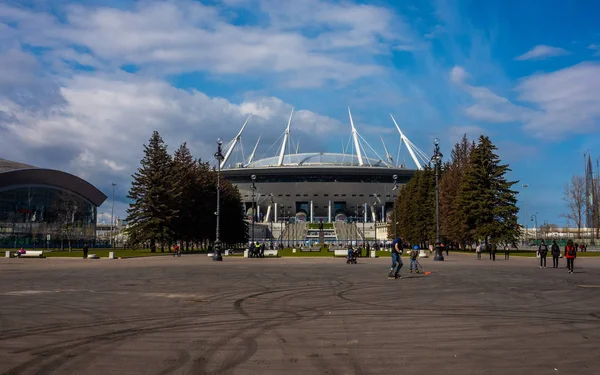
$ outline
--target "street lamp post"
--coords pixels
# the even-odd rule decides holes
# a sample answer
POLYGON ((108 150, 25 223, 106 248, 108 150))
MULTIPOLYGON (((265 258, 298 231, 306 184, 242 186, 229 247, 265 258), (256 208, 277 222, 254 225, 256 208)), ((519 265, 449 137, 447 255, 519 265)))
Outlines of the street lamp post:
MULTIPOLYGON (((374 213, 375 211, 374 229, 374 241, 376 247, 377 245, 377 212, 378 214, 377 207, 377 201, 375 201, 373 205, 374 213)), ((377 195, 375 194, 374 193, 374 198, 377 199, 377 195)))
POLYGON ((273 249, 273 242, 274 238, 273 231, 274 210, 274 197, 272 193, 270 195, 271 204, 270 221, 271 240, 271 249, 273 249))
POLYGON ((217 151, 214 156, 217 161, 217 202, 215 216, 216 214, 216 233, 214 245, 213 257, 213 261, 222 261, 221 247, 220 234, 220 167, 221 163, 224 158, 222 154, 222 141, 218 138, 217 143, 218 146, 217 151))
POLYGON ((396 211, 397 191, 398 188, 397 181, 398 176, 395 173, 392 177, 394 182, 394 185, 392 191, 396 192, 395 193, 394 195, 393 210, 394 215, 393 216, 394 236, 394 240, 398 238, 397 229, 397 216, 396 211))
POLYGON ((287 219, 286 224, 286 228, 287 244, 288 249, 290 246, 290 236, 289 232, 290 216, 290 212, 291 211, 287 210, 287 214, 286 219, 287 219))
POLYGON ((252 194, 252 220, 251 229, 252 233, 251 236, 251 240, 252 246, 254 246, 255 236, 254 230, 255 220, 256 211, 255 206, 255 200, 256 184, 255 186, 256 175, 251 175, 252 185, 251 184, 252 194))
POLYGON ((114 199, 116 183, 112 183, 112 200, 111 217, 110 236, 110 243, 113 248, 114 248, 113 234, 114 232, 113 228, 114 220, 113 222, 114 208, 114 199))
POLYGON ((363 208, 363 212, 361 214, 362 220, 363 218, 363 223, 362 227, 363 231, 362 233, 363 239, 363 248, 367 249, 366 248, 366 242, 365 225, 365 221, 366 221, 364 216, 366 211, 366 203, 363 208))
POLYGON ((534 222, 535 228, 535 241, 537 241, 537 211, 536 214, 532 214, 531 217, 531 221, 534 222))
POLYGON ((440 230, 439 207, 439 170, 441 161, 443 156, 439 149, 439 141, 436 137, 434 140, 434 153, 431 160, 434 164, 435 172, 435 193, 436 215, 436 254, 433 261, 444 261, 444 256, 443 258, 440 236, 440 230))
POLYGON ((543 232, 542 232, 545 240, 547 243, 549 231, 548 225, 548 221, 546 220, 544 220, 544 227, 543 232))
POLYGON ((355 226, 354 237, 355 244, 358 248, 358 223, 357 225, 358 217, 358 205, 356 205, 355 208, 355 213, 354 228, 355 226))
MULTIPOLYGON (((528 207, 527 196, 525 192, 524 191, 525 199, 525 223, 526 227, 525 236, 525 243, 529 242, 528 241, 528 219, 527 221, 528 213, 528 207)), ((529 184, 522 184, 521 186, 525 189, 529 188, 529 184)))

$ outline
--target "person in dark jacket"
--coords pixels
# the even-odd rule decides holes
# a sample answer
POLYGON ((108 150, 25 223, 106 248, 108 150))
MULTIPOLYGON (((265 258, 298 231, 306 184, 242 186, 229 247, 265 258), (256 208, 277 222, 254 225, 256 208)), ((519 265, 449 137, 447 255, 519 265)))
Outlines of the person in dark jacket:
POLYGON ((497 250, 497 245, 495 242, 491 244, 491 252, 492 260, 495 261, 495 257, 497 250))
POLYGON ((88 245, 86 244, 84 244, 83 251, 83 259, 87 259, 88 255, 88 245))
POLYGON ((505 256, 505 260, 509 260, 510 250, 510 246, 507 244, 505 244, 504 251, 505 256))
POLYGON ((553 242, 551 246, 551 254, 553 258, 553 268, 558 268, 559 259, 560 255, 560 249, 556 242, 556 240, 553 240, 553 242))
POLYGON ((545 243, 544 240, 541 240, 541 244, 539 245, 538 252, 540 256, 540 268, 546 268, 546 259, 548 251, 548 247, 545 243))

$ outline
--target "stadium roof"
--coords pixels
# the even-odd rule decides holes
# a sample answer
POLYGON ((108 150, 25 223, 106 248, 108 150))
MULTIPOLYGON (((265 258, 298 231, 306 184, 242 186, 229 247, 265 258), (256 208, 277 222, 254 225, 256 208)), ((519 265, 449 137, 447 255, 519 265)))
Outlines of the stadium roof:
MULTIPOLYGON (((421 170, 430 160, 429 156, 415 146, 404 134, 391 114, 389 114, 399 134, 399 141, 397 154, 395 159, 389 152, 383 138, 380 137, 385 154, 381 156, 359 133, 354 123, 349 107, 348 112, 351 128, 351 136, 348 143, 342 142, 342 153, 315 152, 311 153, 299 153, 299 142, 294 143, 296 147, 292 147, 291 127, 294 111, 293 107, 285 131, 282 135, 283 139, 275 155, 259 160, 254 160, 260 141, 260 136, 248 159, 243 154, 243 146, 240 146, 242 153, 242 162, 231 163, 230 159, 234 150, 241 144, 241 137, 251 117, 248 117, 235 137, 222 148, 223 153, 216 153, 211 161, 218 159, 221 169, 246 168, 304 166, 344 166, 392 168, 407 168, 400 161, 400 152, 403 144, 414 162, 417 170, 421 170)), ((222 145, 221 139, 218 146, 222 145)), ((275 145, 274 143, 269 150, 275 145)))
MULTIPOLYGON (((359 166, 359 161, 357 155, 328 153, 301 153, 297 154, 288 154, 284 156, 282 166, 359 166)), ((246 166, 248 168, 254 168, 275 166, 279 166, 279 156, 274 156, 255 161, 246 166)), ((367 164, 362 167, 382 167, 389 168, 389 165, 380 160, 363 157, 363 161, 367 164)))
POLYGON ((90 183, 78 177, 68 173, 56 170, 40 168, 26 164, 0 159, 0 191, 14 187, 38 185, 45 186, 51 186, 67 190, 77 194, 88 200, 95 205, 100 206, 107 198, 107 196, 90 183))

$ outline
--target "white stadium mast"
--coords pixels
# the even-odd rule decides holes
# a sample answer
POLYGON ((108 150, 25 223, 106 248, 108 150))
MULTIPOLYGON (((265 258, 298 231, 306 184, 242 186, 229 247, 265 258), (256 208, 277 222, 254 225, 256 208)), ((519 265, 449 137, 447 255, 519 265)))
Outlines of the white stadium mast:
POLYGON ((239 141, 244 130, 248 122, 252 115, 249 115, 242 127, 234 139, 233 142, 230 147, 227 151, 222 162, 221 163, 220 168, 223 169, 227 162, 232 152, 236 146, 239 141))
POLYGON ((294 111, 294 108, 292 108, 287 127, 285 132, 283 141, 282 143, 277 166, 283 166, 285 151, 287 144, 289 140, 290 128, 293 115, 294 111))
POLYGON ((401 142, 404 142, 412 158, 416 165, 418 170, 422 170, 423 168, 420 162, 428 163, 430 159, 424 152, 419 149, 404 135, 393 116, 394 115, 390 115, 399 133, 401 138, 401 142))
POLYGON ((359 166, 363 166, 364 164, 362 156, 362 154, 359 142, 356 129, 354 125, 353 120, 350 109, 348 106, 348 110, 352 131, 352 135, 354 143, 356 150, 358 161, 359 166))
POLYGON ((261 134, 258 139, 254 148, 246 164, 249 165, 253 160, 257 149, 261 138, 262 136, 262 134, 261 134))

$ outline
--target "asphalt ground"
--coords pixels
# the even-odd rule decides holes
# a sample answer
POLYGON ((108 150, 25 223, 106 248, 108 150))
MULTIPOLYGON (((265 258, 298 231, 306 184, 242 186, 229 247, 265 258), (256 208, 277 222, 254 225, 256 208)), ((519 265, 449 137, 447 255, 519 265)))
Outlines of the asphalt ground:
POLYGON ((343 259, 308 258, 255 259, 227 258, 221 263, 200 255, 111 260, 55 259, 0 259, 0 374, 424 374, 600 374, 600 258, 577 259, 575 274, 568 275, 563 258, 558 269, 540 269, 535 258, 514 258, 504 262, 502 254, 496 261, 474 259, 474 255, 450 254, 443 263, 422 258, 421 262, 430 275, 408 273, 406 257, 402 280, 387 280, 390 259, 359 259, 359 264, 347 265, 343 259))

